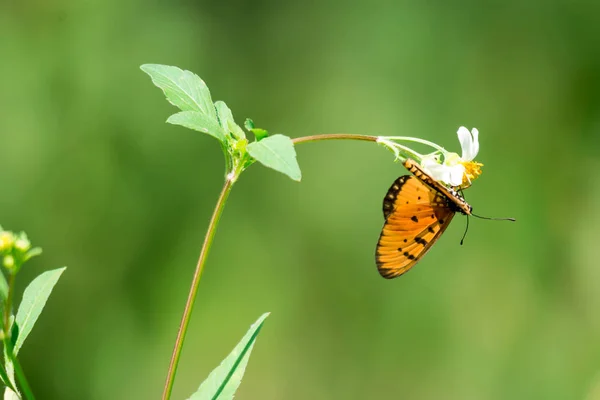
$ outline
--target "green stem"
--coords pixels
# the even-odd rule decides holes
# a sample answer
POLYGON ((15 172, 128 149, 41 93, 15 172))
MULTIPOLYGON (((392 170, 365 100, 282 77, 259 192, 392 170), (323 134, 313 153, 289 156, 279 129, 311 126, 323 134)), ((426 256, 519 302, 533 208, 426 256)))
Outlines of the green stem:
POLYGON ((293 144, 297 144, 317 141, 326 140, 356 140, 377 142, 378 138, 377 136, 367 135, 341 134, 324 134, 320 135, 314 135, 296 138, 292 139, 293 144))
POLYGON ((390 136, 384 138, 390 140, 407 141, 412 142, 419 143, 432 147, 444 154, 448 153, 447 152, 444 148, 432 142, 423 139, 410 137, 398 136, 390 136))
POLYGON ((423 139, 400 136, 380 136, 366 135, 344 134, 323 134, 321 135, 313 135, 292 139, 294 145, 303 143, 327 140, 353 140, 370 141, 378 143, 384 146, 394 153, 397 159, 404 161, 409 158, 419 161, 425 156, 407 147, 396 142, 399 141, 414 142, 430 146, 444 154, 448 153, 444 148, 432 142, 423 139), (401 156, 400 152, 404 153, 401 156))
POLYGON ((5 303, 4 318, 3 324, 5 337, 10 338, 10 318, 11 314, 12 300, 14 289, 15 278, 15 274, 9 273, 8 288, 7 298, 5 303))
POLYGON ((419 161, 423 158, 423 155, 405 146, 390 140, 386 138, 379 138, 378 143, 384 146, 394 153, 397 160, 404 162, 408 158, 410 158, 419 161))
MULTIPOLYGON (((191 315, 197 294, 199 285, 206 260, 214 237, 217 226, 225 204, 233 184, 237 179, 244 167, 244 162, 232 165, 228 164, 234 171, 228 174, 215 208, 204 240, 188 296, 175 343, 162 396, 162 400, 169 400, 172 392, 176 372, 188 326, 191 315)), ((296 144, 326 140, 354 140, 369 141, 377 143, 381 137, 369 135, 337 134, 325 134, 321 135, 313 135, 292 139, 293 143, 296 144)), ((227 153, 225 158, 228 159, 227 153)))
POLYGON ((163 400, 169 400, 174 383, 174 379, 191 315, 195 301, 204 266, 214 237, 217 226, 225 204, 233 184, 237 177, 237 173, 231 173, 226 179, 211 218, 201 250, 184 310, 174 347, 170 363, 162 397, 163 400))
POLYGON ((30 400, 36 400, 26 378, 23 370, 16 356, 15 357, 11 349, 11 357, 17 382, 23 393, 25 399, 30 400))

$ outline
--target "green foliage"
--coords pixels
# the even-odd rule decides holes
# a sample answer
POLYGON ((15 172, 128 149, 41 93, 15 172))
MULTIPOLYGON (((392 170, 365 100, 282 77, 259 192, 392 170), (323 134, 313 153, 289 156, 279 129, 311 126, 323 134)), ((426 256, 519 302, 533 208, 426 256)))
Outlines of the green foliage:
POLYGON ((4 396, 4 400, 15 399, 34 399, 33 395, 17 357, 18 353, 41 313, 54 287, 65 268, 44 272, 32 281, 25 290, 16 317, 12 313, 12 300, 14 296, 14 285, 16 276, 26 262, 33 257, 41 254, 41 249, 36 247, 32 248, 29 240, 24 232, 16 234, 10 231, 0 230, 0 255, 5 272, 0 273, 0 288, 1 332, 4 356, 0 365, 0 380, 6 388, 4 396), (8 274, 8 281, 4 274, 8 274))
POLYGON ((228 107, 223 101, 215 101, 215 107, 219 121, 221 125, 226 131, 231 133, 236 139, 246 139, 245 134, 241 128, 235 123, 232 112, 228 107))
POLYGON ((53 289, 61 275, 67 267, 63 267, 55 270, 47 271, 41 274, 30 283, 24 292, 22 301, 17 312, 15 322, 19 332, 16 339, 13 352, 16 355, 22 346, 25 340, 29 334, 43 309, 53 289))
POLYGON ((169 102, 183 111, 197 111, 202 113, 216 121, 216 112, 211 97, 210 92, 204 81, 200 77, 189 71, 185 71, 173 66, 169 66, 153 64, 146 64, 139 67, 149 75, 156 86, 162 89, 166 97, 169 102))
POLYGON ((301 181, 301 172, 296 159, 296 154, 294 146, 290 138, 283 135, 277 134, 264 139, 259 142, 255 142, 248 145, 248 151, 252 157, 264 165, 287 175, 294 180, 301 181))
POLYGON ((212 119, 204 113, 197 111, 184 111, 171 115, 167 120, 167 122, 175 125, 179 125, 205 133, 214 137, 224 145, 226 142, 226 134, 218 121, 212 119))
POLYGON ((268 131, 264 129, 254 127, 254 122, 249 118, 247 118, 244 125, 247 130, 253 133, 256 139, 256 141, 259 141, 263 139, 268 136, 268 131))
POLYGON ((246 368, 250 355, 258 334, 263 324, 269 313, 265 313, 252 325, 246 334, 219 366, 212 371, 208 377, 200 386, 197 392, 196 391, 188 400, 229 400, 233 399, 234 395, 240 384, 246 368))
POLYGON ((182 70, 177 67, 151 64, 145 64, 140 68, 149 75, 156 86, 162 89, 168 101, 182 110, 166 119, 168 123, 179 125, 208 134, 216 138, 223 146, 226 159, 226 175, 234 182, 245 169, 257 161, 267 167, 286 174, 292 179, 298 181, 302 178, 292 140, 288 137, 280 134, 268 137, 268 132, 263 129, 255 128, 252 120, 247 119, 244 125, 246 129, 254 134, 255 142, 249 144, 243 129, 234 121, 233 114, 225 102, 221 101, 212 102, 210 92, 204 81, 192 72, 182 70))

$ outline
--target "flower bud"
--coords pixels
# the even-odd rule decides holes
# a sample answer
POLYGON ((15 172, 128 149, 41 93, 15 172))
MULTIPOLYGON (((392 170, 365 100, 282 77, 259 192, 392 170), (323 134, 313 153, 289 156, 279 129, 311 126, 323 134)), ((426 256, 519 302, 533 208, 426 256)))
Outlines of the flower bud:
POLYGON ((11 269, 15 266, 15 260, 13 256, 11 255, 5 255, 3 259, 3 263, 4 267, 10 270, 11 269))
POLYGON ((4 231, 0 232, 0 251, 2 251, 10 249, 13 245, 15 240, 14 235, 12 232, 8 231, 4 231))
POLYGON ((14 243, 14 247, 18 250, 22 252, 25 252, 30 249, 31 245, 30 241, 26 238, 18 238, 14 243))

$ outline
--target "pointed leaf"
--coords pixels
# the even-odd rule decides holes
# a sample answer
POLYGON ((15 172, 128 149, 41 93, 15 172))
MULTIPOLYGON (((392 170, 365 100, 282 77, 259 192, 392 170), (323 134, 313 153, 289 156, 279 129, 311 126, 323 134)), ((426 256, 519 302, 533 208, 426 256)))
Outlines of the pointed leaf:
POLYGON ((4 366, 1 362, 0 365, 0 380, 4 386, 6 386, 8 388, 14 389, 12 382, 9 378, 6 370, 4 366))
POLYGON ((269 313, 265 313, 252 325, 246 334, 233 350, 222 362, 218 367, 213 370, 205 381, 200 386, 197 392, 192 395, 188 400, 231 400, 233 397, 241 382, 249 357, 257 336, 265 320, 269 313))
POLYGON ((13 360, 9 354, 8 346, 10 346, 5 339, 4 341, 4 347, 2 351, 5 365, 6 378, 9 384, 7 386, 5 390, 4 396, 4 400, 20 400, 21 398, 15 380, 13 360))
POLYGON ((32 281, 24 291, 23 298, 16 315, 15 322, 17 324, 19 333, 16 339, 15 346, 13 351, 15 355, 17 354, 41 313, 52 290, 66 267, 61 268, 45 272, 41 274, 32 281))
POLYGON ((279 134, 265 138, 259 142, 254 142, 248 145, 247 149, 249 154, 264 165, 287 175, 292 179, 297 181, 301 181, 301 171, 296 159, 296 152, 292 141, 289 137, 279 134))
POLYGON ((231 132, 237 139, 241 139, 245 138, 245 134, 243 130, 236 124, 231 111, 228 107, 225 102, 221 101, 215 102, 215 107, 219 121, 221 125, 227 132, 231 132))
POLYGON ((195 111, 183 111, 172 115, 167 120, 167 122, 175 125, 179 125, 205 133, 217 138, 221 143, 226 144, 226 139, 225 132, 216 120, 211 119, 201 112, 195 111))
POLYGON ((204 81, 197 75, 189 71, 180 69, 176 67, 156 64, 144 64, 140 68, 149 75, 156 86, 163 90, 167 99, 170 103, 184 111, 199 111, 216 121, 216 114, 209 90, 204 81))

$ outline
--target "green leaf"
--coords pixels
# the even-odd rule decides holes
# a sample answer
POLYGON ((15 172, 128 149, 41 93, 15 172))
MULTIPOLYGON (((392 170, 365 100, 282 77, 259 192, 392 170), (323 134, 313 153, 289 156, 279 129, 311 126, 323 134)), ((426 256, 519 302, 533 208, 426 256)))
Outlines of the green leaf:
POLYGON ((226 143, 226 134, 222 127, 218 123, 216 119, 214 121, 202 113, 197 111, 184 111, 171 115, 167 120, 167 122, 175 125, 179 125, 205 133, 214 137, 224 144, 226 143))
POLYGON ((217 117, 208 87, 200 77, 190 71, 182 70, 176 67, 156 64, 144 64, 140 68, 151 77, 153 83, 163 91, 167 99, 170 103, 184 111, 199 111, 216 121, 217 117))
POLYGON ((48 298, 51 293, 53 288, 64 271, 66 267, 61 268, 45 272, 41 274, 32 281, 24 291, 23 298, 16 315, 15 322, 18 327, 19 333, 16 339, 13 352, 15 356, 19 351, 28 335, 31 331, 45 305, 48 298))
POLYGON ((231 132, 237 139, 241 139, 245 138, 245 134, 243 130, 236 124, 231 111, 228 107, 225 102, 221 101, 215 102, 215 107, 219 121, 221 125, 227 132, 231 132))
POLYGON ((254 123, 251 119, 247 118, 244 124, 245 128, 249 131, 253 133, 257 142, 267 137, 268 137, 268 131, 264 129, 258 128, 255 127, 254 123))
POLYGON ((192 395, 188 400, 231 400, 239 386, 247 365, 249 357, 258 334, 265 320, 269 313, 265 313, 252 325, 246 334, 233 350, 222 362, 218 367, 213 370, 205 381, 200 386, 197 392, 192 395))
POLYGON ((14 387, 11 380, 9 378, 6 370, 4 366, 1 362, 0 365, 0 380, 5 387, 13 389, 14 391, 14 387))
MULTIPOLYGON (((6 374, 6 378, 8 382, 5 392, 4 396, 4 400, 20 400, 21 398, 20 394, 17 388, 15 380, 15 371, 13 361, 13 357, 11 351, 10 352, 11 344, 6 337, 3 341, 4 345, 2 350, 4 361, 4 365, 6 374)), ((13 321, 14 317, 11 315, 11 324, 13 321)))
POLYGON ((42 254, 42 249, 39 247, 35 247, 30 249, 26 252, 26 253, 23 259, 23 263, 38 255, 42 254))
POLYGON ((264 129, 258 128, 254 128, 252 131, 253 135, 254 134, 256 141, 260 141, 265 138, 268 137, 268 131, 264 129))
POLYGON ((292 141, 289 137, 279 134, 265 138, 259 142, 253 142, 247 146, 248 153, 254 158, 265 166, 286 174, 292 179, 297 181, 301 181, 301 172, 296 159, 296 152, 292 141))

